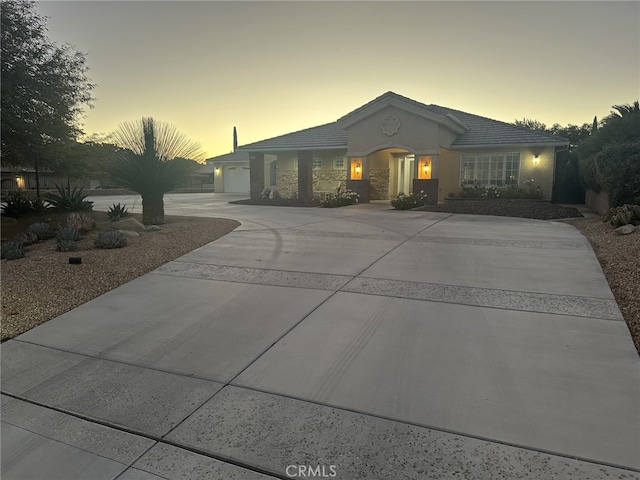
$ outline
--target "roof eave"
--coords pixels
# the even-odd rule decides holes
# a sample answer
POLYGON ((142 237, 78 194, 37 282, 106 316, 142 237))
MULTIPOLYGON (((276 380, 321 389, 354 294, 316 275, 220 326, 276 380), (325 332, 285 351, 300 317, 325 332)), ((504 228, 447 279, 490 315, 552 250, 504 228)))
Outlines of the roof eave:
POLYGON ((240 150, 248 152, 284 152, 289 151, 312 150, 329 150, 344 149, 346 150, 347 146, 345 143, 340 145, 311 146, 291 146, 283 147, 285 146, 277 147, 252 147, 251 145, 238 147, 237 150, 240 150))
POLYGON ((569 144, 569 142, 563 142, 560 141, 556 142, 552 142, 524 143, 505 143, 483 144, 461 145, 456 145, 454 142, 451 146, 452 149, 460 150, 464 149, 491 148, 505 148, 540 147, 546 147, 565 146, 569 144))

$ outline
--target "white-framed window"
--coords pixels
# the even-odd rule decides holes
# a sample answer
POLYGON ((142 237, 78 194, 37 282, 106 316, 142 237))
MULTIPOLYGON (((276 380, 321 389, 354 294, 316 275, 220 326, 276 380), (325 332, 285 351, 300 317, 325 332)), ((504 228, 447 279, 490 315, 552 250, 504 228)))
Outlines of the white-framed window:
POLYGON ((313 170, 317 170, 322 169, 322 158, 316 157, 314 157, 313 160, 313 170))
POLYGON ((338 170, 345 170, 346 168, 346 157, 335 157, 333 160, 333 169, 338 170))
POLYGON ((484 186, 501 186, 518 185, 519 180, 520 158, 520 152, 507 152, 499 153, 463 154, 461 161, 461 183, 464 185, 478 184, 484 186))

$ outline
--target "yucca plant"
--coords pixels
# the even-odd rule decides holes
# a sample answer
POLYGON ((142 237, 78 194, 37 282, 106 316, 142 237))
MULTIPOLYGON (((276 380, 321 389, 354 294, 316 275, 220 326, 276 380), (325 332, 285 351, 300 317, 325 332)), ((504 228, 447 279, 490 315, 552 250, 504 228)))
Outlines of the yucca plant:
POLYGON ((198 144, 188 139, 172 125, 156 121, 152 118, 142 118, 141 121, 122 123, 114 135, 115 142, 123 149, 112 158, 109 164, 109 172, 113 179, 125 187, 138 193, 142 196, 143 224, 164 224, 164 207, 163 198, 165 193, 178 187, 199 165, 194 160, 203 159, 203 154, 198 144))

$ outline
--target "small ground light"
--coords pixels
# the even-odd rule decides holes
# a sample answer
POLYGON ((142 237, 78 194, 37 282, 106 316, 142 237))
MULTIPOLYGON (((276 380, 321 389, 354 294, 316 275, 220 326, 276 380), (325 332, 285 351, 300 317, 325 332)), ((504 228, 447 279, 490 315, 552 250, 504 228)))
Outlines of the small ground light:
POLYGON ((70 257, 69 260, 69 264, 82 264, 82 258, 80 257, 70 257))

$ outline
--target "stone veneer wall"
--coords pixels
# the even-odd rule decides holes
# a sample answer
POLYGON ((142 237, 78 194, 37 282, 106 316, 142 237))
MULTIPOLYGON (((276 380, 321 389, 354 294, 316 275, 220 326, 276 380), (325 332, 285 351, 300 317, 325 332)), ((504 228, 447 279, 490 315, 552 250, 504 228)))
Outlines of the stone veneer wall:
POLYGON ((327 170, 313 170, 313 186, 314 192, 318 187, 318 183, 322 181, 341 181, 341 186, 344 190, 346 183, 347 174, 346 170, 333 170, 335 169, 327 170))
POLYGON ((369 196, 369 200, 389 200, 389 193, 390 171, 388 168, 383 169, 377 168, 371 168, 369 172, 370 185, 369 196))
MULTIPOLYGON (((277 183, 276 188, 283 198, 288 198, 293 192, 297 192, 298 188, 298 170, 287 170, 277 169, 277 183)), ((346 170, 313 170, 313 189, 316 190, 320 181, 340 181, 343 188, 345 187, 347 174, 346 170)))
POLYGON ((282 198, 289 198, 293 192, 297 192, 298 188, 298 174, 297 170, 291 170, 277 169, 276 189, 280 194, 282 198))

